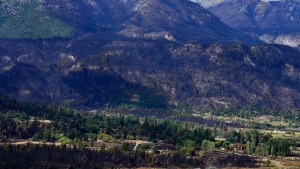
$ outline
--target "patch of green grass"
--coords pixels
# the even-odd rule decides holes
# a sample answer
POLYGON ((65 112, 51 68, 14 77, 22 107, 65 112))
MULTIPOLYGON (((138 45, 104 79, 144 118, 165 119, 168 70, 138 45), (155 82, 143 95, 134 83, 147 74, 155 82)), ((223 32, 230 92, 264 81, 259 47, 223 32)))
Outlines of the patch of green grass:
POLYGON ((73 28, 71 25, 51 17, 41 6, 38 2, 34 0, 26 1, 20 1, 16 0, 10 1, 4 0, 0 0, 0 38, 7 39, 15 39, 38 38, 46 38, 63 37, 67 37, 71 36, 73 32, 73 28))

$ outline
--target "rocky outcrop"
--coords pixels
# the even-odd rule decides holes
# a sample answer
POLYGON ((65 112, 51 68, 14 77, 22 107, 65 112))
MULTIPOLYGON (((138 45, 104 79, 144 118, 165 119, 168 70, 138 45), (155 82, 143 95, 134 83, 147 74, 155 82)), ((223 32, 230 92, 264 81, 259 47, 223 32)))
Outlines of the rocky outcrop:
POLYGON ((300 33, 287 33, 285 34, 274 35, 270 34, 261 35, 260 38, 261 40, 267 42, 265 43, 269 43, 285 45, 293 47, 297 47, 300 48, 300 33))
POLYGON ((190 0, 193 2, 201 4, 201 6, 205 7, 203 8, 208 8, 219 4, 223 2, 224 1, 226 0, 190 0))

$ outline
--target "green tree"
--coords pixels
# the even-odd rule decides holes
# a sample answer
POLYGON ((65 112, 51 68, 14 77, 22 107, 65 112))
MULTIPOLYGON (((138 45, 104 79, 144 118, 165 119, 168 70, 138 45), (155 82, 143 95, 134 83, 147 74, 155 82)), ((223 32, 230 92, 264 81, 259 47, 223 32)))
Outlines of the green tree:
POLYGON ((211 151, 215 151, 215 143, 207 140, 204 140, 202 143, 202 150, 205 151, 209 151, 207 152, 211 151))
POLYGON ((121 148, 122 151, 132 151, 134 147, 134 144, 125 142, 126 143, 122 143, 121 148))
POLYGON ((196 142, 192 140, 185 140, 183 143, 183 147, 180 148, 180 153, 182 154, 191 155, 195 155, 196 142))
POLYGON ((46 129, 43 134, 43 140, 48 141, 52 140, 51 139, 51 134, 49 130, 47 129, 46 129))
POLYGON ((290 152, 290 145, 291 147, 290 141, 285 139, 279 138, 270 138, 268 142, 267 141, 266 150, 266 155, 281 156, 287 156, 290 152))
POLYGON ((255 150, 255 142, 247 141, 246 145, 246 149, 248 154, 254 154, 255 150))

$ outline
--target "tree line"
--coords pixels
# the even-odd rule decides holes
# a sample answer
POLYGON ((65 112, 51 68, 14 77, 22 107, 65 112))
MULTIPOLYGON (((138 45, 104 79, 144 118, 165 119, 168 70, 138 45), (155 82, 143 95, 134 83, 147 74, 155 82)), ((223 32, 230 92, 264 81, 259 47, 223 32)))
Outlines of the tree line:
POLYGON ((86 114, 74 111, 70 109, 58 106, 52 106, 18 102, 9 98, 4 96, 0 96, 0 138, 2 142, 11 139, 25 139, 51 141, 58 141, 64 144, 73 144, 78 149, 82 149, 85 147, 92 146, 98 138, 109 141, 124 139, 139 139, 148 140, 154 142, 162 142, 174 145, 181 154, 188 155, 195 155, 196 149, 200 147, 205 151, 213 151, 217 148, 224 147, 229 147, 230 145, 239 143, 246 146, 248 154, 264 155, 285 156, 289 154, 290 141, 282 139, 275 139, 269 134, 261 133, 256 130, 236 131, 234 130, 228 131, 225 123, 220 123, 219 129, 214 129, 204 128, 203 126, 181 121, 174 121, 166 119, 160 119, 147 117, 143 118, 131 115, 127 116, 121 115, 111 115, 111 116, 95 114, 86 114), (214 138, 221 133, 217 132, 221 130, 224 137, 228 138, 227 141, 215 141, 214 138), (46 123, 40 120, 50 120, 46 123))

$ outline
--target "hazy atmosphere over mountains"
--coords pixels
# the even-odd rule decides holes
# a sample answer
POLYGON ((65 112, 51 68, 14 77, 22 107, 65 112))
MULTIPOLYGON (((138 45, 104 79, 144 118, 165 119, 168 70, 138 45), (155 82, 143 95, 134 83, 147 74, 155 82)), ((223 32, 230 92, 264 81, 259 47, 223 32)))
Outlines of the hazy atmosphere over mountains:
POLYGON ((221 17, 220 19, 206 9, 195 3, 185 0, 69 0, 49 0, 45 1, 27 0, 0 0, 0 7, 0 39, 0 66, 0 91, 16 99, 69 104, 78 108, 92 108, 130 103, 142 106, 161 107, 183 103, 194 107, 206 109, 228 105, 238 105, 243 106, 257 104, 272 108, 298 108, 300 104, 300 78, 300 69, 299 52, 295 49, 285 46, 267 45, 258 39, 260 35, 277 34, 273 31, 290 33, 298 30, 299 10, 297 5, 298 1, 276 2, 268 2, 263 9, 262 2, 257 0, 216 2, 217 5, 209 5, 211 11, 221 17), (293 26, 288 27, 283 23, 275 23, 275 21, 286 21, 282 19, 271 20, 286 14, 277 13, 272 17, 272 9, 280 6, 275 3, 285 3, 285 9, 290 9, 289 16, 294 18, 293 26), (266 19, 270 18, 269 24, 280 24, 274 31, 261 20, 253 21, 253 15, 243 12, 249 5, 249 9, 257 8, 256 14, 266 19), (271 16, 265 18, 263 13, 257 10, 267 10, 271 16), (233 17, 240 15, 243 23, 233 17))

